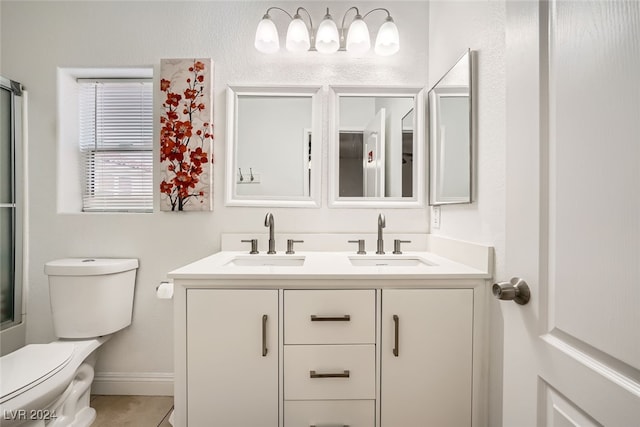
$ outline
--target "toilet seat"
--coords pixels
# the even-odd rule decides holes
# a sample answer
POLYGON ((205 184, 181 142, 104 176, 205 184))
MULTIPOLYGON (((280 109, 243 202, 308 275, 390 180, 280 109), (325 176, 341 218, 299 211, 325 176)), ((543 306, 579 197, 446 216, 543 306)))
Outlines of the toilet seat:
POLYGON ((0 370, 2 377, 0 384, 0 403, 7 401, 41 383, 61 370, 70 362, 73 357, 75 346, 73 342, 65 342, 57 341, 47 344, 33 344, 25 346, 14 352, 0 358, 0 370))

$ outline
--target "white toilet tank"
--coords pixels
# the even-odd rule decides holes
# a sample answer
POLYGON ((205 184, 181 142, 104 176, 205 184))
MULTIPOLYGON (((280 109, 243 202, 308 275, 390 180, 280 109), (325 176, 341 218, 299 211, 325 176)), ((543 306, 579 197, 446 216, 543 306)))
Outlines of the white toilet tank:
POLYGON ((135 281, 138 259, 75 258, 52 261, 45 264, 45 272, 49 277, 50 299, 56 336, 60 338, 91 338, 113 333, 130 325, 132 317, 135 281))

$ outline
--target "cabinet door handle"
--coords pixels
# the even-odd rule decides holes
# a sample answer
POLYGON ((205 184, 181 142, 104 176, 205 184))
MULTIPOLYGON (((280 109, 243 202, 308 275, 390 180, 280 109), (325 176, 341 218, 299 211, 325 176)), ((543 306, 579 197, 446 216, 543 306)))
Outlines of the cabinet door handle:
POLYGON ((339 316, 331 316, 311 315, 309 320, 314 321, 350 321, 350 315, 346 314, 347 315, 339 316))
POLYGON ((396 357, 400 356, 399 355, 399 319, 398 315, 393 315, 394 327, 394 342, 393 355, 396 357))
POLYGON ((350 427, 349 425, 343 424, 329 424, 317 425, 314 424, 309 426, 310 427, 350 427))
POLYGON ((343 372, 333 373, 318 373, 314 370, 310 370, 310 378, 349 378, 350 376, 350 371, 348 370, 344 370, 343 372))
POLYGON ((267 346, 266 327, 268 317, 267 313, 262 316, 262 356, 265 357, 267 356, 268 350, 267 346))

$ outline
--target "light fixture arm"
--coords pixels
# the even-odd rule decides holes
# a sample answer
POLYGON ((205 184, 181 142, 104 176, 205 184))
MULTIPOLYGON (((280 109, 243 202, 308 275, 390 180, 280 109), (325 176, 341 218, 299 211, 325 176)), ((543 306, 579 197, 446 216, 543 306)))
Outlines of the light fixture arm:
POLYGON ((378 11, 383 11, 387 13, 387 20, 391 19, 392 20, 390 12, 385 8, 375 8, 365 14, 362 18, 363 19, 373 12, 378 11))
POLYGON ((310 14, 306 8, 302 7, 298 7, 296 11, 296 13, 293 18, 300 17, 300 11, 302 10, 305 12, 309 19, 310 25, 310 31, 309 29, 310 37, 310 46, 309 51, 316 51, 315 44, 315 34, 312 19, 310 14))
POLYGON ((283 12, 287 15, 288 15, 290 19, 293 19, 293 17, 290 13, 283 9, 279 7, 269 7, 263 17, 263 19, 266 18, 270 19, 270 17, 269 12, 272 10, 278 10, 283 12))

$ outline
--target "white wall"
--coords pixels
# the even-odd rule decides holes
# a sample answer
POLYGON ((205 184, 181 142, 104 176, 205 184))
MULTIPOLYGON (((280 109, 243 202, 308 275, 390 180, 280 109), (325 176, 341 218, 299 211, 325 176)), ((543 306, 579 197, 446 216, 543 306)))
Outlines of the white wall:
MULTIPOLYGON (((242 169, 244 184, 236 183, 236 191, 238 195, 263 195, 291 197, 305 196, 304 175, 308 173, 308 168, 303 161, 303 153, 308 153, 305 130, 311 131, 312 123, 312 97, 251 97, 240 96, 237 107, 240 122, 237 133, 237 167, 242 169), (259 175, 260 183, 250 184, 250 171, 259 175)), ((307 197, 309 192, 307 187, 307 197)))
MULTIPOLYGON (((495 247, 496 270, 495 279, 505 279, 503 273, 505 238, 505 115, 505 3, 500 1, 430 1, 429 18, 429 87, 433 86, 468 48, 475 51, 475 96, 476 119, 475 186, 474 203, 466 205, 447 205, 441 207, 441 229, 432 229, 434 234, 491 245, 495 247)), ((492 298, 490 302, 490 337, 489 426, 502 426, 501 414, 502 396, 502 318, 498 302, 492 298)))
POLYGON ((440 96, 439 101, 439 136, 440 140, 439 155, 440 169, 442 187, 436 191, 441 191, 441 195, 446 201, 446 197, 466 198, 468 194, 470 174, 469 167, 469 146, 468 142, 469 136, 468 128, 469 122, 469 98, 457 96, 440 96))
POLYGON ((340 97, 339 113, 340 127, 343 128, 350 129, 363 130, 368 123, 376 115, 375 103, 375 99, 368 97, 340 97))
POLYGON ((402 119, 414 105, 413 99, 409 98, 376 98, 376 111, 382 108, 386 108, 385 147, 385 196, 390 197, 402 197, 402 138, 402 119))
MULTIPOLYGON (((290 11, 298 5, 307 6, 317 23, 324 12, 324 2, 95 2, 1 1, 1 39, 0 74, 22 82, 30 92, 29 126, 30 140, 30 270, 29 297, 27 305, 27 342, 45 342, 53 339, 47 281, 43 271, 44 262, 63 257, 82 256, 136 257, 140 259, 132 326, 117 335, 103 347, 97 369, 98 373, 144 378, 173 373, 172 302, 155 299, 155 287, 169 270, 220 250, 220 232, 264 232, 263 221, 266 208, 227 208, 223 206, 225 95, 226 84, 290 84, 395 85, 424 86, 427 82, 427 56, 428 6, 426 2, 329 2, 334 17, 340 16, 349 6, 356 5, 367 11, 374 7, 389 7, 400 30, 401 48, 396 56, 352 58, 342 53, 330 56, 309 53, 298 56, 285 53, 270 56, 259 53, 252 47, 255 27, 269 5, 280 6, 290 11), (215 60, 214 129, 214 212, 174 213, 159 212, 157 189, 154 214, 57 214, 56 209, 56 187, 56 67, 118 67, 153 66, 158 76, 160 58, 211 57, 215 60)), ((327 209, 326 204, 326 166, 324 162, 323 207, 319 209, 271 209, 275 216, 277 232, 373 232, 378 212, 386 213, 388 232, 428 232, 428 209, 327 209)), ((285 31, 286 19, 275 10, 272 15, 281 32, 285 31)), ((370 31, 375 32, 385 16, 368 18, 370 31)), ((156 136, 158 132, 158 115, 156 111, 156 136)))

